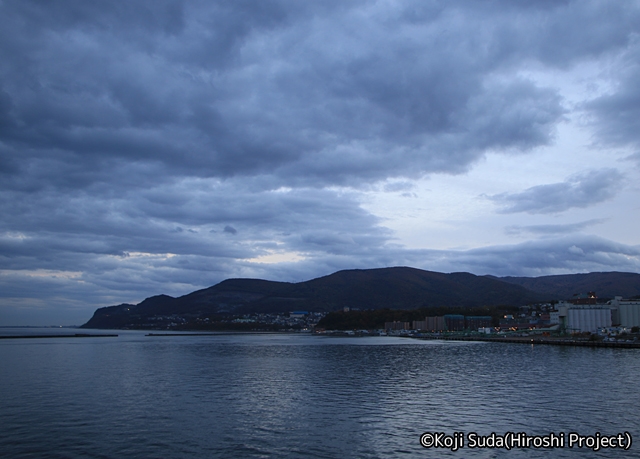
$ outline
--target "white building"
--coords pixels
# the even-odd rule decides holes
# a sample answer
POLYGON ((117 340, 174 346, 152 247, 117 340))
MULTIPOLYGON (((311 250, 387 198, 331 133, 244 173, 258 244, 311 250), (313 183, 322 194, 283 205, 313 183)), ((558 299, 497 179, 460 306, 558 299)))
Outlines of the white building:
POLYGON ((612 327, 611 313, 611 309, 603 307, 585 307, 575 308, 575 307, 567 310, 567 329, 572 332, 586 332, 597 333, 599 329, 604 328, 612 327))
POLYGON ((618 317, 621 326, 626 327, 640 326, 640 300, 624 300, 621 296, 617 296, 612 300, 607 303, 607 304, 618 310, 618 317))
POLYGON ((559 318, 559 322, 564 325, 567 331, 572 333, 585 332, 597 333, 599 329, 612 327, 612 307, 600 305, 576 305, 565 302, 560 302, 557 306, 559 318))

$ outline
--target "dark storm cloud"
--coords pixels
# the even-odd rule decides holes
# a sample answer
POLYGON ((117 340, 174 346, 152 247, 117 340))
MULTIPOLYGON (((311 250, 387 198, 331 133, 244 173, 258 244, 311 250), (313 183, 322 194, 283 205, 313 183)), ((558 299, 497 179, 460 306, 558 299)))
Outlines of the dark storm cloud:
POLYGON ((597 171, 593 171, 571 177, 564 182, 535 186, 519 193, 504 193, 487 197, 502 206, 501 213, 513 213, 524 212, 532 214, 558 213, 573 208, 584 208, 611 199, 621 187, 623 177, 621 173, 614 169, 605 169, 597 171))
POLYGON ((24 2, 3 2, 0 119, 6 120, 2 141, 18 150, 33 170, 52 165, 52 172, 39 178, 56 186, 73 166, 87 165, 77 186, 98 180, 94 170, 111 171, 117 159, 160 166, 163 174, 218 176, 270 174, 281 184, 350 184, 392 176, 463 171, 487 150, 524 150, 549 143, 563 112, 556 92, 510 74, 512 66, 521 59, 533 59, 552 65, 562 65, 626 44, 635 10, 630 7, 592 3, 520 8, 461 2, 423 7, 407 1, 390 10, 380 3, 358 2, 321 6, 291 2, 214 2, 133 2, 112 5, 81 2, 24 2), (571 27, 564 23, 571 14, 571 27))

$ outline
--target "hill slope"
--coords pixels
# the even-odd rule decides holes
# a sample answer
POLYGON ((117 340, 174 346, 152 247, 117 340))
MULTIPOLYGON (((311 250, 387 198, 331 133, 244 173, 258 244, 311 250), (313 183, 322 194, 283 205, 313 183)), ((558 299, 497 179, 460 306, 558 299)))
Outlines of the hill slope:
POLYGON ((149 298, 137 305, 121 305, 98 309, 92 318, 83 328, 116 328, 132 321, 138 323, 156 315, 205 315, 227 313, 271 312, 283 312, 295 310, 326 312, 348 307, 363 309, 378 309, 382 308, 403 309, 437 306, 456 306, 471 307, 496 304, 515 305, 542 300, 543 297, 520 286, 503 282, 495 278, 464 273, 445 274, 404 267, 367 270, 347 270, 301 283, 288 283, 251 279, 230 279, 208 288, 177 298, 162 295, 149 298))
POLYGON ((178 298, 162 295, 151 297, 136 305, 126 304, 98 309, 83 328, 119 328, 129 324, 147 323, 155 316, 186 316, 197 317, 232 313, 237 314, 261 312, 267 313, 303 310, 318 312, 336 311, 345 307, 364 309, 409 309, 448 306, 475 307, 493 305, 515 306, 535 302, 570 298, 573 294, 594 291, 601 297, 640 295, 640 274, 619 272, 545 276, 536 278, 479 276, 468 273, 440 273, 405 267, 362 270, 347 270, 304 282, 296 283, 277 282, 255 279, 228 279, 214 286, 193 292, 178 298))

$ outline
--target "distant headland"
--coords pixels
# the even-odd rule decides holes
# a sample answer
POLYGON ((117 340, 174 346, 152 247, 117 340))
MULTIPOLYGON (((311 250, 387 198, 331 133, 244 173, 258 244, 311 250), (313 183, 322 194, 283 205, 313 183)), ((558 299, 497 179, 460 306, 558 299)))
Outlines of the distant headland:
POLYGON ((97 309, 93 316, 82 328, 109 329, 208 330, 280 330, 297 324, 298 328, 315 326, 327 313, 346 310, 365 311, 414 311, 418 317, 422 314, 433 315, 455 312, 469 314, 489 314, 495 316, 523 305, 567 299, 580 292, 597 291, 600 298, 613 298, 620 295, 629 298, 640 295, 640 273, 602 272, 534 277, 507 277, 479 276, 468 273, 441 273, 405 267, 375 269, 339 271, 330 275, 299 283, 276 282, 258 279, 228 279, 216 285, 176 298, 164 295, 150 297, 138 304, 124 304, 97 309))

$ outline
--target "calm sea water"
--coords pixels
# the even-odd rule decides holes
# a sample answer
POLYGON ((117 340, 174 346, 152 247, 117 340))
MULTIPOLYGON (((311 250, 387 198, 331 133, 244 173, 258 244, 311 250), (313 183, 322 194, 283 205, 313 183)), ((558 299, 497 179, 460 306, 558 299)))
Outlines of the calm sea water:
MULTIPOLYGON (((77 338, 0 340, 0 456, 6 458, 405 458, 640 457, 640 390, 640 351, 633 349, 597 349, 488 343, 421 341, 391 337, 339 338, 299 335, 246 335, 147 337, 143 332, 117 331, 118 338, 77 338), (582 435, 629 433, 637 443, 628 451, 557 448, 553 450, 519 449, 424 449, 420 444, 420 434, 426 432, 502 434, 511 431, 537 435, 576 432, 582 435)), ((0 330, 0 334, 48 333, 52 330, 0 330)))

